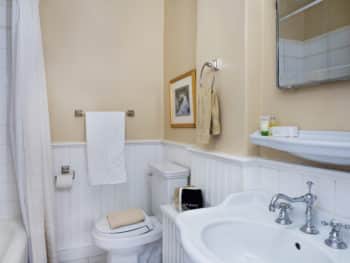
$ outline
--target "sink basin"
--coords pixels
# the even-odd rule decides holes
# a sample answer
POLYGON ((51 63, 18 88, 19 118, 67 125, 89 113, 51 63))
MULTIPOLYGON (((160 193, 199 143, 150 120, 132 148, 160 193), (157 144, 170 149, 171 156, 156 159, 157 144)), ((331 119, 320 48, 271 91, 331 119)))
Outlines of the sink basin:
MULTIPOLYGON (((330 228, 320 226, 319 218, 327 221, 331 215, 315 210, 316 219, 315 223, 320 231, 320 235, 308 235, 300 231, 300 227, 305 223, 305 206, 294 206, 292 213, 293 224, 286 226, 275 224, 277 214, 268 212, 268 204, 273 194, 254 191, 231 194, 221 205, 215 207, 188 211, 181 214, 175 219, 181 243, 186 253, 186 263, 313 263, 350 263, 350 248, 345 250, 338 250, 327 247, 323 242, 328 236, 330 228)), ((350 236, 344 236, 346 242, 350 244, 350 236)))
POLYGON ((226 263, 278 263, 308 263, 312 262, 323 263, 332 263, 328 256, 317 248, 302 240, 298 237, 280 228, 236 220, 223 222, 215 223, 205 227, 202 233, 202 238, 204 243, 208 250, 212 253, 219 259, 226 263))

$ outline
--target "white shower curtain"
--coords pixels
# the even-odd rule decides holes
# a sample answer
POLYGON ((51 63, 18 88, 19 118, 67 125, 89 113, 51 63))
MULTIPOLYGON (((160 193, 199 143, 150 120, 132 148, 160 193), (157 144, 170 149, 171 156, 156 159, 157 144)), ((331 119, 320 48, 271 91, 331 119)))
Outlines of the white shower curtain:
POLYGON ((51 159, 49 119, 45 73, 39 13, 39 0, 13 0, 12 13, 12 67, 9 110, 10 114, 9 118, 12 156, 18 188, 22 218, 28 235, 28 246, 29 262, 34 263, 57 262, 55 254, 54 219, 53 209, 54 201, 54 187, 53 183, 51 159))

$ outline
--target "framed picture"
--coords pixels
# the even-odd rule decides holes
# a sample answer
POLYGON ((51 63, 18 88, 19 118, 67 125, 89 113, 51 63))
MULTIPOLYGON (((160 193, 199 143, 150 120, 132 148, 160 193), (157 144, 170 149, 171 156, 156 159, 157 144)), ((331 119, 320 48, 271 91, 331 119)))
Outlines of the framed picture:
POLYGON ((176 128, 196 128, 196 71, 192 70, 170 81, 170 123, 171 127, 176 128))

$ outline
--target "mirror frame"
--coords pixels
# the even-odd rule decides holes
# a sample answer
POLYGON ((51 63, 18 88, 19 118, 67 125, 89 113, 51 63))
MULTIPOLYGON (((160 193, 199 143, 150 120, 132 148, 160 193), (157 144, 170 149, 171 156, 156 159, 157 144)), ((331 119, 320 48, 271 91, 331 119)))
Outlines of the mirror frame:
POLYGON ((328 84, 337 82, 342 81, 349 81, 350 79, 350 75, 342 78, 333 79, 329 79, 321 81, 313 81, 301 84, 298 84, 286 86, 282 86, 280 82, 280 78, 279 61, 280 60, 279 55, 279 37, 280 33, 279 28, 280 30, 279 22, 280 18, 279 9, 279 1, 281 0, 276 0, 275 2, 276 14, 276 79, 277 87, 282 90, 294 89, 296 88, 309 87, 318 86, 324 84, 328 84))

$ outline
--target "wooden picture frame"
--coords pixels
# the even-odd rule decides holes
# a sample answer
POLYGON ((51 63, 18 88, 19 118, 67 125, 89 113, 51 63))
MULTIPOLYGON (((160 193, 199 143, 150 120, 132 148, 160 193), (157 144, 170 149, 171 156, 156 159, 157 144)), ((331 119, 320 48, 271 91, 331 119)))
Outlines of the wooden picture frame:
POLYGON ((173 128, 196 128, 196 70, 194 69, 179 76, 171 80, 169 84, 170 116, 170 126, 173 128))

